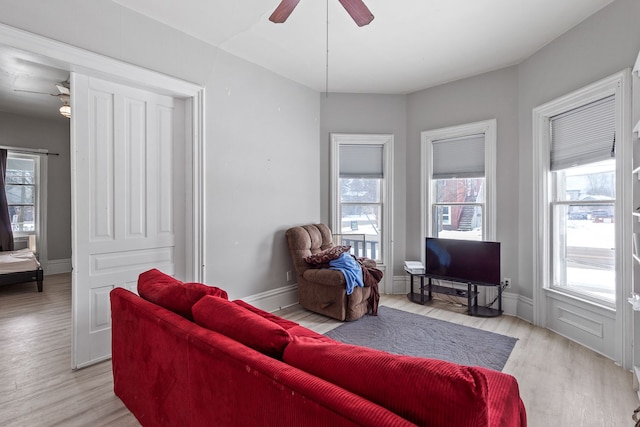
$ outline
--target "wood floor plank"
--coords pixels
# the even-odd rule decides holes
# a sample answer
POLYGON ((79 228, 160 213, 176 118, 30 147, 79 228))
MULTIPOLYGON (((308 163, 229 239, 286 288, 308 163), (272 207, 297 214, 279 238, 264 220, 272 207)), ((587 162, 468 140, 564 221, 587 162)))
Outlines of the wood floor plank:
MULTIPOLYGON (((34 426, 139 426, 138 422, 114 394, 110 360, 78 371, 71 370, 71 297, 70 274, 46 276, 43 294, 36 292, 35 284, 0 286, 0 425, 13 427, 34 426)), ((550 331, 535 327, 515 317, 480 318, 465 315, 465 307, 443 302, 422 306, 411 302, 403 295, 383 295, 381 303, 386 306, 519 338, 503 371, 517 377, 531 427, 566 426, 592 427, 633 425, 631 414, 639 402, 633 389, 631 373, 625 371, 611 361, 550 331)), ((306 311, 297 305, 275 313, 324 334, 343 323, 306 311)))

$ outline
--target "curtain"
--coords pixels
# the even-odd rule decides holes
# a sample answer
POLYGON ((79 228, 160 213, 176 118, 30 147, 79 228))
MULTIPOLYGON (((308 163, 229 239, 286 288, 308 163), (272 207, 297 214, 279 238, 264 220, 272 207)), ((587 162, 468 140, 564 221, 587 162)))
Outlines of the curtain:
POLYGON ((10 251, 14 250, 13 234, 12 230, 11 221, 5 188, 6 180, 7 156, 7 149, 0 149, 0 251, 10 251))

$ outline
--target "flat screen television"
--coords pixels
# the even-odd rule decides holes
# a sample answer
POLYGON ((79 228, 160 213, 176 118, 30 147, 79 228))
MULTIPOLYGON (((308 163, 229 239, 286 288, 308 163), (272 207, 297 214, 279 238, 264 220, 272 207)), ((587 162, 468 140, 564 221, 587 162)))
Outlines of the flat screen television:
POLYGON ((500 268, 500 242, 460 240, 426 237, 425 275, 440 279, 474 284, 499 285, 501 273, 500 268))

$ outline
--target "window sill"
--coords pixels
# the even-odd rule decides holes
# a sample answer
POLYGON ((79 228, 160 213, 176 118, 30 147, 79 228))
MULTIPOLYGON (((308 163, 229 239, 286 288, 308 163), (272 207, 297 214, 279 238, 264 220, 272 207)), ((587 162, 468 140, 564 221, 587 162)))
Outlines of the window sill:
POLYGON ((603 302, 597 302, 581 296, 566 292, 567 291, 550 288, 544 288, 545 295, 550 298, 578 305, 587 306, 592 309, 596 309, 606 315, 615 316, 616 311, 614 302, 610 306, 603 302))

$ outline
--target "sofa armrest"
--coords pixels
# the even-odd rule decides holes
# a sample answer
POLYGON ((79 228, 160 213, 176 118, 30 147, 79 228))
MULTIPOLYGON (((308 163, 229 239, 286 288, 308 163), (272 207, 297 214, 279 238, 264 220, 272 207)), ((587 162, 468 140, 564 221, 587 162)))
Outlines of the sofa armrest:
POLYGON ((304 279, 308 281, 328 286, 346 287, 346 282, 343 273, 337 270, 327 269, 306 269, 303 274, 304 279))

